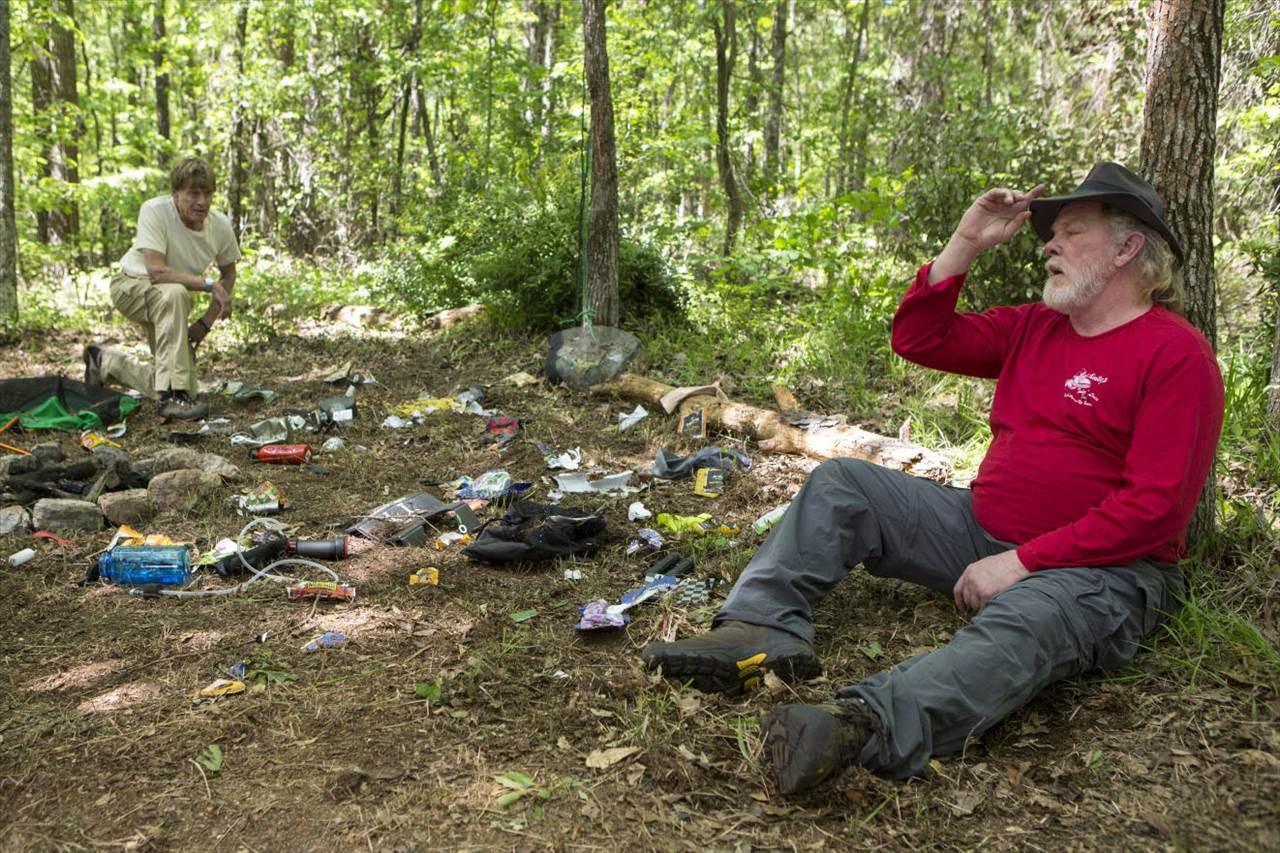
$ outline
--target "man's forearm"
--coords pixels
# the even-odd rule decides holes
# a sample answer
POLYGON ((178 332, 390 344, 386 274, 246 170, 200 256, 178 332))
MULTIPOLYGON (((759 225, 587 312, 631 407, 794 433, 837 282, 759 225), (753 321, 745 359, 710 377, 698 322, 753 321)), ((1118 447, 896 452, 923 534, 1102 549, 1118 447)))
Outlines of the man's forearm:
POLYGON ((946 279, 968 272, 979 252, 968 240, 954 233, 947 244, 932 264, 928 277, 928 285, 934 285, 946 279))
POLYGON ((174 269, 166 265, 148 266, 148 278, 152 284, 171 283, 182 284, 188 291, 201 292, 205 290, 204 279, 199 276, 174 269))

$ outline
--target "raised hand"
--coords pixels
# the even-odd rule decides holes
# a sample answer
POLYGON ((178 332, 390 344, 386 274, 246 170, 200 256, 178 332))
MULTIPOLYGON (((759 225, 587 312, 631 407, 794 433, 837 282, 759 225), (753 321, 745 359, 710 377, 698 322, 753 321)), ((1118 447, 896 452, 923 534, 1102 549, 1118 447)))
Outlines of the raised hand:
POLYGON ((1044 185, 1038 185, 1027 192, 1001 188, 988 190, 976 199, 964 213, 947 245, 931 267, 928 279, 930 284, 935 284, 944 279, 967 272, 977 255, 986 250, 1009 240, 1030 218, 1030 203, 1044 191, 1044 185))

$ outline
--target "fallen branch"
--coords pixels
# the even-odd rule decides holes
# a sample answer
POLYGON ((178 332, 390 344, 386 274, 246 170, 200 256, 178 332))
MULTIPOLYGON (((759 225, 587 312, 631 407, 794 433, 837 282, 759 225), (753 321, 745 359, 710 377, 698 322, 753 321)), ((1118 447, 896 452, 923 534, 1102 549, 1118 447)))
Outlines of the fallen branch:
POLYGON ((424 329, 435 330, 443 330, 473 317, 480 315, 484 310, 484 305, 478 303, 464 306, 457 308, 444 310, 424 319, 422 325, 424 329))
MULTIPOLYGON (((770 452, 803 454, 815 458, 853 457, 912 474, 942 480, 949 475, 950 466, 943 457, 931 450, 896 438, 887 437, 845 424, 824 425, 807 428, 793 427, 781 413, 731 401, 722 401, 710 395, 689 398, 681 406, 696 405, 702 407, 707 425, 747 434, 758 441, 761 449, 770 452)), ((613 381, 592 386, 590 395, 616 397, 656 405, 674 387, 629 372, 613 381)))

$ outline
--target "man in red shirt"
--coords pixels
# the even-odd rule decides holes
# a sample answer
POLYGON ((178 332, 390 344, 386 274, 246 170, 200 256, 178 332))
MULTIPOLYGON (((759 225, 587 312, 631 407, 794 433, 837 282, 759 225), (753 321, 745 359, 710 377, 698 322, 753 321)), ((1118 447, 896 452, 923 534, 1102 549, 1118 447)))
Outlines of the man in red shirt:
POLYGON ((852 459, 828 460, 813 471, 791 506, 742 574, 708 634, 672 643, 651 643, 642 653, 647 665, 702 690, 736 694, 757 682, 763 669, 795 682, 822 671, 813 649, 813 607, 855 566, 941 591, 975 616, 949 643, 839 691, 830 705, 780 705, 762 723, 779 789, 785 794, 807 789, 855 762, 894 779, 924 774, 930 757, 957 752, 1056 680, 1128 662, 1177 601, 1184 580, 1175 562, 1183 551, 1185 530, 1212 462, 1223 418, 1223 384, 1211 346, 1179 314, 1181 248, 1163 218, 1163 204, 1150 185, 1119 164, 1100 162, 1070 196, 1039 198, 1042 191, 989 190, 969 206, 941 255, 921 268, 894 317, 894 351, 922 366, 998 380, 990 416, 992 442, 970 489, 952 488, 852 459), (1029 220, 1045 242, 1047 278, 1041 302, 974 313, 956 313, 959 290, 976 255, 1008 240, 1029 220))

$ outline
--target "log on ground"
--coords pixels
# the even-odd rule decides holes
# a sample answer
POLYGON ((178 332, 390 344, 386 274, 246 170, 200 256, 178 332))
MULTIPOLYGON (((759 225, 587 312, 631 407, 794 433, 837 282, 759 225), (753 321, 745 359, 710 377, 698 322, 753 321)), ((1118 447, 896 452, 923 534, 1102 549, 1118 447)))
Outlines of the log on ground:
MULTIPOLYGON (((746 434, 759 442, 760 449, 769 452, 802 454, 817 459, 848 457, 862 459, 891 469, 944 481, 950 474, 950 464, 938 453, 918 445, 844 424, 811 428, 799 428, 789 423, 781 413, 737 402, 719 400, 712 395, 693 397, 702 407, 708 426, 746 434)), ((594 385, 589 392, 594 396, 609 396, 658 406, 663 396, 673 390, 672 386, 635 374, 628 373, 611 382, 594 385)))

